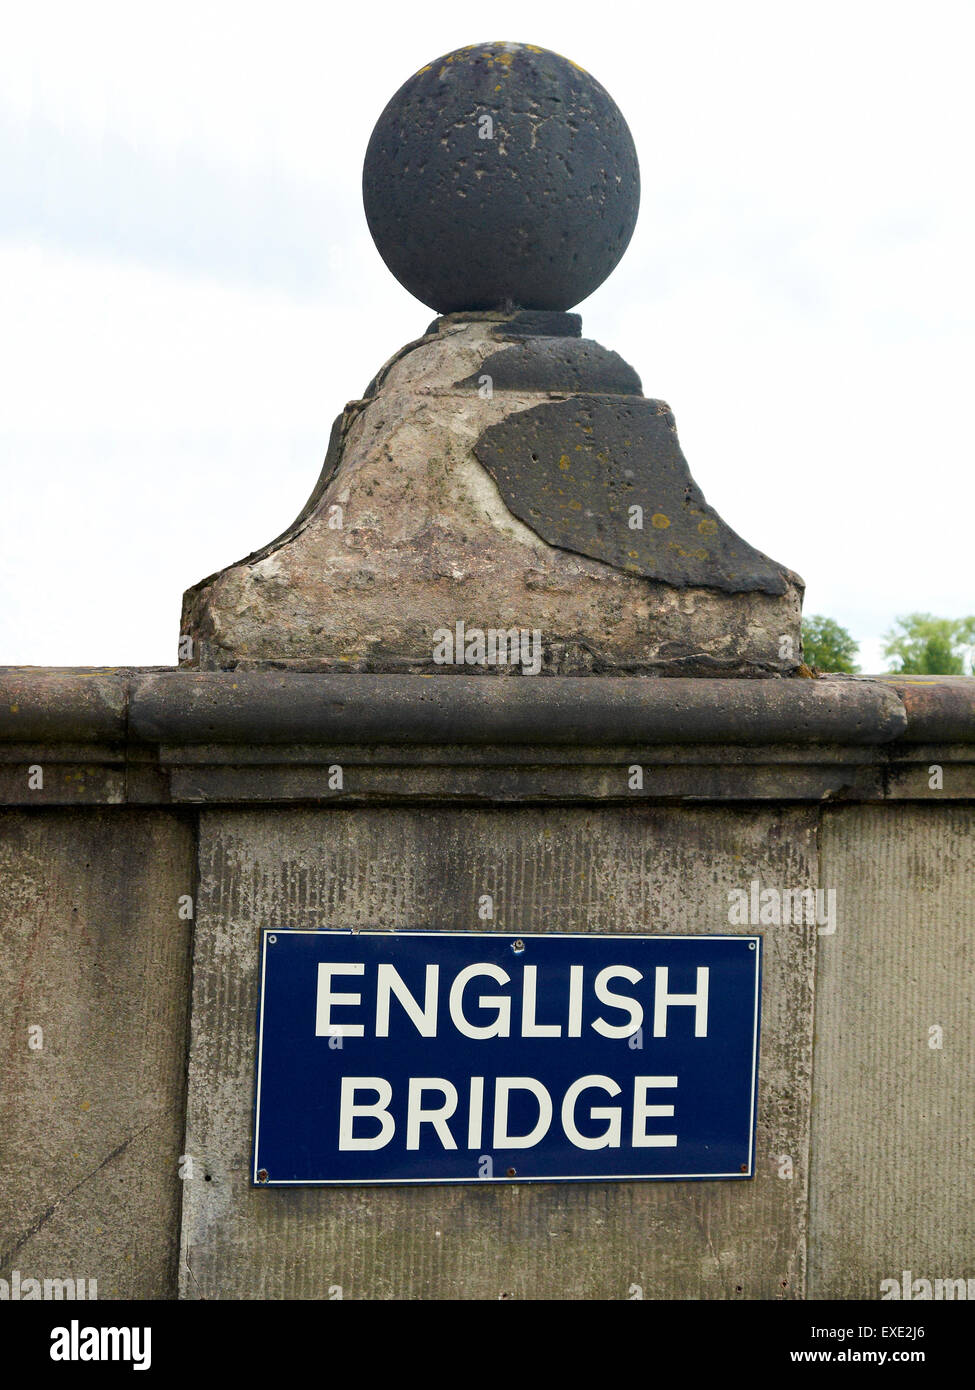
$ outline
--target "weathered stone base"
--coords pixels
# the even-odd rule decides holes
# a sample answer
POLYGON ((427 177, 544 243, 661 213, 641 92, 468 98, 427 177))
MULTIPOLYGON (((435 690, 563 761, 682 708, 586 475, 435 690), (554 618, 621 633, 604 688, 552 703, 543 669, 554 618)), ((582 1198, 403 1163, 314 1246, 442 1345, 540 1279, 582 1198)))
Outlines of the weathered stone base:
MULTIPOLYGON (((299 519, 277 541, 187 591, 180 634, 194 640, 184 664, 212 670, 272 665, 296 670, 431 674, 452 669, 434 661, 439 634, 462 621, 467 631, 538 634, 542 674, 781 675, 795 673, 801 660, 800 620, 802 580, 748 546, 707 506, 683 462, 668 407, 642 398, 633 369, 597 344, 550 332, 527 340, 516 322, 482 316, 474 320, 440 319, 437 331, 402 350, 336 423, 320 480, 299 519), (642 528, 630 529, 633 504, 642 512, 642 528)), ((520 672, 523 661, 479 662, 476 653, 455 667, 468 674, 520 672)))

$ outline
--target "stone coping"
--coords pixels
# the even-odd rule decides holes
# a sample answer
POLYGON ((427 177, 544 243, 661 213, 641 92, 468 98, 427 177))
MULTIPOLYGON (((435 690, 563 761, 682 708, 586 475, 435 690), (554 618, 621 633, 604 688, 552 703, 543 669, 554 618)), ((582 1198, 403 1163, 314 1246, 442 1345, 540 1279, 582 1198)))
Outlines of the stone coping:
POLYGON ((895 741, 975 740, 975 680, 907 681, 895 678, 748 679, 603 677, 315 674, 277 671, 205 672, 174 668, 58 668, 0 667, 0 742, 256 743, 507 744, 607 745, 635 740, 654 743, 783 743, 832 742, 857 745, 889 744, 895 741))
POLYGON ((389 676, 318 674, 275 671, 203 672, 178 668, 76 668, 0 667, 0 742, 260 743, 481 744, 485 743, 603 745, 636 740, 653 743, 803 743, 823 741, 857 745, 975 741, 975 678, 882 676, 803 679, 470 676, 455 674, 389 676))
POLYGON ((635 800, 782 801, 975 800, 975 679, 890 677, 790 679, 318 674, 277 671, 202 672, 181 668, 56 668, 0 667, 0 806, 343 803, 398 801, 500 803, 635 800))

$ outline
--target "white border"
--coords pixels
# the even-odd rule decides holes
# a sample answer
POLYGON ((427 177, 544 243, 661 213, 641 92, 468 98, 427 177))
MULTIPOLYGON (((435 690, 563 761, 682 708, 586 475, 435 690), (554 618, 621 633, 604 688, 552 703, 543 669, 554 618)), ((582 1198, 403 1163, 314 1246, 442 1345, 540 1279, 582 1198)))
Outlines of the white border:
POLYGON ((260 999, 254 1115, 252 1186, 269 1189, 290 1186, 375 1186, 474 1185, 492 1183, 632 1181, 636 1182, 676 1180, 697 1181, 721 1179, 747 1180, 754 1177, 754 1144, 757 1118, 756 1105, 760 1019, 760 974, 763 938, 759 935, 717 934, 618 933, 484 932, 354 929, 295 929, 271 927, 262 929, 263 936, 259 988, 260 999), (753 1038, 748 1144, 748 1172, 636 1174, 555 1175, 478 1178, 297 1179, 257 1182, 258 1162, 266 968, 268 939, 270 935, 338 936, 459 938, 464 939, 578 939, 608 941, 750 941, 756 943, 754 987, 753 1038))

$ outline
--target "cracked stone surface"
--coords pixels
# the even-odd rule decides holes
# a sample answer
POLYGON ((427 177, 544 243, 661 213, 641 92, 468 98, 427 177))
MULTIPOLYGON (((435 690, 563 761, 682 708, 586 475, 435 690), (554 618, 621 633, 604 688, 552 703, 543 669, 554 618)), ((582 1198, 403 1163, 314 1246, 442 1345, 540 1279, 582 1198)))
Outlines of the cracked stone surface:
MULTIPOLYGON (((797 671, 802 580, 763 555, 764 587, 745 577, 741 583, 719 563, 695 558, 695 573, 663 578, 626 570, 610 546, 602 559, 553 541, 530 524, 530 490, 523 506, 506 478, 503 489, 475 452, 500 429, 519 432, 537 410, 573 413, 583 399, 611 416, 622 407, 649 410, 655 418, 667 407, 640 397, 638 379, 621 359, 585 339, 576 340, 578 316, 482 313, 442 316, 427 335, 401 349, 335 423, 322 473, 304 510, 281 537, 186 592, 180 634, 194 638, 192 655, 180 663, 210 669, 274 666, 315 671, 515 673, 518 665, 434 665, 435 633, 462 620, 468 628, 540 631, 544 674, 786 675, 797 671), (555 385, 544 391, 539 384, 550 367, 555 385), (566 390, 566 369, 581 396, 566 390)), ((651 485, 657 465, 648 453, 636 460, 651 485)))

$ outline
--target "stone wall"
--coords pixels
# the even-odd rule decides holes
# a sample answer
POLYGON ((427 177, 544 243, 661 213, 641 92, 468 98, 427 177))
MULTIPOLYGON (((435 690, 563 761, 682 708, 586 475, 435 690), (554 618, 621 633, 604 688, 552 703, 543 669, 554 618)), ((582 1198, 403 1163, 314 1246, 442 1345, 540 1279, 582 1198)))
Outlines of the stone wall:
POLYGON ((0 1278, 63 1278, 97 1279, 98 1297, 172 1297, 177 1263, 177 1231, 185 1098, 185 1063, 192 922, 178 920, 177 898, 194 890, 194 824, 179 812, 124 807, 0 811, 0 1041, 0 1278))
POLYGON ((975 806, 964 804, 831 807, 823 813, 819 838, 821 878, 837 890, 838 931, 819 940, 814 1068, 812 1193, 809 1292, 812 1297, 877 1298, 881 1281, 911 1269, 915 1278, 975 1278, 975 1025, 975 806))
POLYGON ((883 1277, 973 1277, 970 1187, 975 1127, 972 1015, 975 774, 975 682, 735 681, 322 677, 289 673, 45 672, 0 671, 0 1078, 0 1278, 95 1278, 102 1297, 238 1297, 581 1298, 718 1298, 877 1297, 883 1277), (416 1189, 253 1189, 248 1182, 258 930, 270 924, 477 929, 476 896, 493 893, 500 930, 727 932, 729 889, 761 884, 836 890, 836 930, 767 925, 756 1179, 750 1183, 537 1184, 416 1189))

